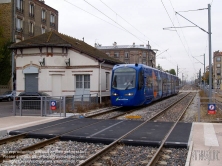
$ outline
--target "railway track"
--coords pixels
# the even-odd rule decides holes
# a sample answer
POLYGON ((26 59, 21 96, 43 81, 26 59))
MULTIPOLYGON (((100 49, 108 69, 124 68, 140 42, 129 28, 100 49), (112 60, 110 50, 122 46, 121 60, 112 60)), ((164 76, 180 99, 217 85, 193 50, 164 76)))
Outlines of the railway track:
POLYGON ((159 110, 161 110, 162 107, 166 107, 172 103, 178 100, 177 98, 179 98, 183 97, 186 93, 182 93, 177 96, 169 97, 171 98, 166 98, 162 100, 155 102, 147 106, 145 106, 137 107, 133 109, 127 108, 129 109, 123 109, 122 107, 118 107, 118 108, 107 111, 98 112, 98 113, 96 112, 90 115, 85 116, 86 118, 103 119, 126 119, 125 117, 126 115, 130 115, 139 114, 138 112, 140 112, 137 110, 146 110, 142 113, 146 113, 148 116, 152 116, 153 115, 149 115, 159 110), (148 110, 149 109, 151 110, 148 110))
MULTIPOLYGON (((156 165, 164 161, 159 161, 161 155, 159 153, 163 151, 163 147, 167 139, 183 115, 186 109, 189 105, 193 99, 194 98, 190 99, 186 106, 177 118, 178 118, 167 134, 162 141, 161 145, 157 148, 152 149, 151 147, 146 147, 138 148, 142 151, 148 152, 149 155, 147 155, 147 158, 141 158, 142 154, 135 153, 135 152, 138 147, 135 148, 135 147, 121 146, 121 140, 136 130, 141 127, 149 121, 157 117, 158 117, 159 113, 152 117, 152 118, 148 119, 144 122, 118 139, 94 155, 77 166, 94 165, 94 166, 99 165, 122 165, 121 160, 124 161, 129 162, 128 164, 143 165, 156 165), (108 157, 110 156, 106 154, 114 154, 114 156, 124 156, 124 158, 119 159, 108 157), (131 149, 125 153, 124 152, 119 154, 118 149, 124 150, 121 149, 129 149, 131 149), (140 159, 137 164, 136 159, 137 159, 138 156, 140 159), (129 160, 133 158, 133 163, 129 160), (149 152, 151 152, 155 154, 151 155, 150 154, 149 152), (130 154, 134 154, 133 156, 130 154)), ((186 99, 187 95, 190 98, 189 94, 188 94, 176 102, 178 105, 182 100, 186 100, 187 98, 186 99)), ((167 109, 171 108, 175 103, 174 104, 168 107, 167 109)))
MULTIPOLYGON (((88 154, 84 156, 86 157, 79 157, 79 153, 77 156, 72 153, 72 158, 75 158, 75 164, 81 163, 78 165, 90 165, 95 162, 95 160, 99 158, 101 159, 100 155, 109 153, 107 151, 111 149, 122 149, 131 149, 136 151, 140 151, 136 149, 139 149, 150 154, 151 152, 151 154, 158 151, 157 148, 149 147, 144 147, 126 146, 121 143, 121 139, 125 138, 128 135, 142 126, 147 122, 154 118, 154 115, 153 117, 148 119, 141 124, 112 143, 108 145, 106 145, 100 144, 99 147, 101 148, 98 148, 92 153, 96 155, 91 156, 91 152, 83 152, 88 154)), ((20 148, 18 148, 13 151, 8 151, 7 153, 3 153, 0 158, 0 163, 4 161, 2 160, 8 159, 12 159, 19 156, 29 156, 29 157, 36 153, 33 151, 35 151, 41 148, 46 148, 45 152, 46 150, 47 152, 47 147, 51 145, 49 144, 54 144, 50 146, 56 146, 56 143, 61 144, 60 137, 63 135, 60 135, 49 139, 40 141, 31 145, 20 148)), ((0 140, 0 145, 3 144, 17 140, 19 140, 27 137, 28 133, 24 133, 16 136, 14 136, 0 140)), ((152 160, 151 155, 146 159, 142 157, 144 155, 140 154, 142 155, 138 155, 134 156, 134 160, 136 156, 142 159, 138 162, 143 165, 149 163, 146 161, 152 160)), ((113 163, 112 159, 108 157, 103 157, 104 161, 113 163)), ((95 144, 90 144, 86 146, 93 146, 97 147, 97 145, 95 144)), ((73 142, 74 141, 70 141, 68 147, 69 145, 70 147, 73 142)), ((179 100, 176 101, 178 102, 184 98, 186 97, 184 96, 179 100)), ((166 108, 170 108, 173 104, 172 104, 166 108)), ((113 152, 113 153, 115 157, 116 152, 113 152)), ((160 114, 156 114, 155 117, 156 117, 160 114)), ((72 118, 68 121, 73 120, 72 118)), ((21 161, 21 157, 20 160, 18 161, 21 161)), ((64 123, 66 122, 61 122, 64 123)), ((42 129, 37 129, 40 130, 42 129)))

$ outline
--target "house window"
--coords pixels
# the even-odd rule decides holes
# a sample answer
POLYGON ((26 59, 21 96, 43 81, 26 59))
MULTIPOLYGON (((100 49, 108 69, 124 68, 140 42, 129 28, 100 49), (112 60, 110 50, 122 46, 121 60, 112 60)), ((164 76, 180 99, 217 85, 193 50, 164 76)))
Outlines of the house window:
POLYGON ((220 68, 221 66, 221 64, 217 64, 217 68, 220 68))
POLYGON ((114 57, 117 58, 119 58, 119 53, 114 53, 114 57))
POLYGON ((221 73, 221 69, 217 69, 217 75, 220 75, 221 73))
POLYGON ((146 65, 146 61, 143 61, 142 64, 146 65))
POLYGON ((142 55, 143 58, 146 58, 146 52, 143 52, 142 55))
POLYGON ((23 20, 19 18, 17 18, 16 21, 16 30, 20 32, 21 31, 23 30, 23 20))
POLYGON ((110 53, 109 52, 105 53, 110 57, 110 53))
POLYGON ((62 53, 67 54, 68 50, 67 47, 63 47, 62 49, 62 53))
POLYGON ((16 6, 16 10, 22 13, 23 13, 23 0, 17 0, 16 6))
POLYGON ((109 78, 109 73, 106 73, 106 90, 109 90, 109 81, 110 83, 109 78))
POLYGON ((221 57, 217 57, 216 60, 218 62, 222 61, 221 60, 221 57))
POLYGON ((90 89, 90 75, 84 75, 84 89, 90 89))
POLYGON ((43 8, 42 13, 42 22, 45 23, 46 21, 46 12, 43 8))
POLYGON ((30 4, 29 9, 29 15, 30 17, 34 17, 34 4, 30 4))
POLYGON ((42 34, 46 33, 45 32, 45 27, 42 27, 42 34))
POLYGON ((125 58, 129 58, 129 53, 127 52, 125 52, 125 58))
POLYGON ((50 16, 50 26, 53 26, 54 28, 55 24, 55 16, 56 15, 52 14, 50 16))
POLYGON ((90 75, 76 75, 76 88, 79 89, 90 89, 90 75))
POLYGON ((32 35, 34 34, 34 24, 35 23, 31 22, 29 24, 29 34, 32 35))
POLYGON ((82 75, 76 75, 76 88, 80 89, 80 88, 84 87, 82 85, 82 75))

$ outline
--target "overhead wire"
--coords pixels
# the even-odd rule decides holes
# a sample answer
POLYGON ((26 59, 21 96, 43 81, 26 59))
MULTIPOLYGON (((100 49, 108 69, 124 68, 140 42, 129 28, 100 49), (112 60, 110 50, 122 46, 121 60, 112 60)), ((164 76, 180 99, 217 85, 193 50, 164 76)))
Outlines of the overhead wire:
MULTIPOLYGON (((176 32, 184 48, 187 53, 188 57, 191 58, 188 51, 183 42, 177 30, 176 32)), ((163 2, 162 1, 162 0, 161 1, 167 13, 169 18, 170 18, 171 22, 173 25, 173 27, 175 27, 174 23, 172 21, 171 17, 170 17, 168 12, 163 2)), ((172 8, 173 8, 174 13, 175 11, 175 10, 173 6, 171 1, 169 0, 172 8)), ((194 64, 192 63, 195 71, 196 71, 194 64)), ((180 23, 178 22, 179 23, 180 26, 180 23)), ((178 21, 178 18, 177 20, 178 21)), ((183 33, 183 35, 184 35, 184 34, 183 33)), ((185 38, 185 37, 184 36, 184 38, 185 38)), ((192 62, 192 59, 191 60, 192 62)))
MULTIPOLYGON (((162 4, 163 5, 166 12, 173 26, 174 27, 175 27, 173 22, 164 4, 162 1, 163 0, 161 0, 162 4)), ((180 36, 176 30, 178 36, 179 36, 181 42, 182 42, 183 46, 184 46, 184 45, 181 39, 180 36)), ((174 65, 176 65, 175 63, 174 65)), ((186 48, 185 49, 186 51, 186 48)))
POLYGON ((63 0, 66 2, 79 9, 97 18, 115 27, 124 31, 125 30, 121 28, 103 19, 85 10, 81 8, 66 0, 63 0))
POLYGON ((195 11, 206 10, 208 8, 204 8, 200 9, 193 10, 181 11, 177 11, 181 13, 182 12, 186 12, 195 11))
MULTIPOLYGON (((122 19, 136 30, 141 34, 148 39, 148 42, 149 40, 148 37, 139 30, 125 19, 116 12, 114 10, 101 0, 100 0, 103 4, 117 15, 122 19)), ((152 42, 158 46, 159 46, 157 43, 152 40, 151 39, 152 42)))
POLYGON ((143 41, 135 35, 121 25, 111 18, 101 11, 91 4, 85 0, 84 1, 95 9, 108 18, 114 22, 126 31, 135 37, 142 42, 145 43, 144 41, 143 41))
MULTIPOLYGON (((205 10, 209 8, 203 8, 201 9, 194 10, 180 11, 181 12, 185 12, 192 11, 196 11, 205 10)), ((182 30, 181 30, 184 37, 184 39, 187 45, 189 50, 190 50, 189 47, 189 46, 186 39, 182 30)), ((203 63, 198 60, 198 59, 193 56, 191 52, 190 51, 191 56, 200 63, 203 64, 203 63)), ((194 62, 193 64, 195 71, 196 72, 197 72, 196 67, 195 69, 194 62)), ((198 27, 205 32, 206 32, 206 31, 201 28, 200 27, 196 25, 198 27)), ((179 24, 180 26, 180 23, 178 19, 177 19, 179 24)), ((174 11, 175 11, 173 7, 173 5, 172 7, 174 11)), ((204 52, 206 52, 206 47, 205 50, 204 52)), ((170 4, 172 5, 172 3, 170 4)), ((170 2, 171 2, 171 1, 170 0, 170 2)), ((207 32, 207 33, 208 33, 209 32, 207 32)))

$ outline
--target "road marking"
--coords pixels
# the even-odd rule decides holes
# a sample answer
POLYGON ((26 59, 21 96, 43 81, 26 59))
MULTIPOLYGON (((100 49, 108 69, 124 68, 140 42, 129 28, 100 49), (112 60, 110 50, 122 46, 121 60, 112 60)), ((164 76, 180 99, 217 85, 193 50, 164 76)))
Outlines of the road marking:
POLYGON ((119 122, 118 122, 104 129, 99 131, 99 132, 93 134, 87 137, 88 138, 92 137, 102 132, 115 126, 125 121, 121 121, 119 122))
POLYGON ((204 134, 205 146, 219 146, 219 145, 215 132, 213 125, 214 124, 206 123, 204 125, 204 134))

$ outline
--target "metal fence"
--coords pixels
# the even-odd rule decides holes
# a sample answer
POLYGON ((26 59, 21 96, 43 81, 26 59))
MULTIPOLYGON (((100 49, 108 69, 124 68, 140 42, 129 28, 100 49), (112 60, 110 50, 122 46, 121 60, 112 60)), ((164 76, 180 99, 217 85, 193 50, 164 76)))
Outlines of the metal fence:
POLYGON ((77 107, 81 107, 93 104, 97 104, 98 102, 98 94, 85 94, 83 95, 63 96, 18 96, 14 97, 13 104, 13 111, 14 115, 25 116, 59 116, 66 117, 66 112, 75 113, 77 108, 77 107))

